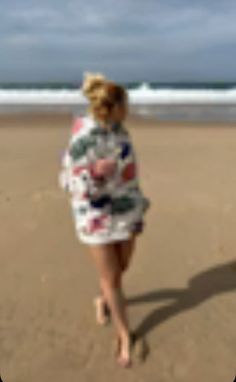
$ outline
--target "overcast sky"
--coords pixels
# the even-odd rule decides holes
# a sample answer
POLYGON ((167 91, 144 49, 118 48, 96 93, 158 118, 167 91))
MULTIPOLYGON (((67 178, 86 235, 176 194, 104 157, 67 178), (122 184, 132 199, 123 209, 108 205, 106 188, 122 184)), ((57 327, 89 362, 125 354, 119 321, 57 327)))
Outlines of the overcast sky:
POLYGON ((236 80, 236 0, 230 0, 93 0, 0 0, 0 81, 79 81, 84 71, 100 71, 117 81, 173 81, 184 80, 188 81, 225 80, 236 80))

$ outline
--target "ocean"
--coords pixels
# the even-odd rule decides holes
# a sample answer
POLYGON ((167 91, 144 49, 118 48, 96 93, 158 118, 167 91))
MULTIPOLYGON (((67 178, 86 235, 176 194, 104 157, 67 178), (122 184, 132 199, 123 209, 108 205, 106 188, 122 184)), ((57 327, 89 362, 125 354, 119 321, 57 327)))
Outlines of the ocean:
MULTIPOLYGON (((228 122, 236 122, 236 82, 176 82, 172 83, 148 82, 136 82, 131 83, 120 83, 127 88, 129 98, 130 112, 134 114, 155 118, 160 121, 169 120, 177 121, 228 122)), ((84 98, 80 89, 81 84, 77 83, 52 83, 23 83, 19 84, 11 83, 0 84, 0 113, 39 112, 56 112, 60 113, 69 112, 73 114, 79 114, 83 113, 87 105, 87 100, 84 98)))

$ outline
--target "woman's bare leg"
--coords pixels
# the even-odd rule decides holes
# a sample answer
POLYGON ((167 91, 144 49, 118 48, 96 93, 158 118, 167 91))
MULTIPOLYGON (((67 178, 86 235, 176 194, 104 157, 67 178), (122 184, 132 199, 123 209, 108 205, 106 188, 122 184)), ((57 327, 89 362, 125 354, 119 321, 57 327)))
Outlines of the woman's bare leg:
MULTIPOLYGON (((121 270, 122 273, 127 270, 132 256, 135 248, 135 245, 136 235, 133 235, 131 239, 122 241, 118 241, 114 243, 115 248, 117 255, 119 259, 121 270)), ((100 288, 100 292, 96 298, 95 300, 99 311, 98 323, 103 324, 107 323, 107 322, 109 315, 109 307, 106 301, 102 288, 100 288)))
POLYGON ((90 252, 95 262, 95 264, 99 274, 99 278, 100 286, 104 294, 106 301, 109 306, 114 324, 117 337, 120 339, 121 343, 120 361, 125 366, 130 364, 130 334, 128 318, 127 316, 121 282, 121 269, 119 259, 114 244, 106 244, 104 245, 96 245, 90 246, 90 252))
MULTIPOLYGON (((136 237, 134 234, 131 239, 122 241, 118 241, 114 243, 115 248, 120 264, 122 273, 127 270, 132 256, 135 248, 135 243, 136 237)), ((99 314, 98 323, 102 324, 106 323, 109 315, 109 307, 107 304, 102 288, 100 288, 100 292, 96 298, 95 301, 96 301, 99 312, 99 314)))
POLYGON ((106 300, 104 294, 101 289, 101 291, 100 294, 95 297, 93 301, 95 306, 96 312, 96 320, 99 325, 106 325, 110 320, 110 310, 106 300))
POLYGON ((119 259, 122 271, 123 272, 125 272, 128 268, 130 264, 131 259, 135 249, 136 239, 136 235, 134 234, 130 239, 122 241, 116 242, 115 247, 116 245, 116 250, 118 254, 119 259))

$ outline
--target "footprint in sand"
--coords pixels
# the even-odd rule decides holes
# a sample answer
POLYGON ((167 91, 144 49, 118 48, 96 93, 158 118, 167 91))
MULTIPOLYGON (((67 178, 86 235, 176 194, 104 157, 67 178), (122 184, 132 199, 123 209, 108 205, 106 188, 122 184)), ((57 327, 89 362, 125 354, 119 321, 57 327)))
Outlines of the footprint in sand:
POLYGON ((12 200, 10 196, 4 193, 4 191, 0 190, 0 201, 4 203, 8 203, 12 201, 10 200, 12 200))

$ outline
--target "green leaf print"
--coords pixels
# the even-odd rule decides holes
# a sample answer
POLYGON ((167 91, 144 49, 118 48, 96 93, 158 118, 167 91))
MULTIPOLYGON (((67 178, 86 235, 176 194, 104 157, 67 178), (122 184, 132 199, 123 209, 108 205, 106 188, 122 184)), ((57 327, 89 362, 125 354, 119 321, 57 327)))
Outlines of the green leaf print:
POLYGON ((108 135, 109 131, 107 129, 99 127, 96 126, 96 127, 91 130, 90 134, 96 136, 103 136, 108 135))
POLYGON ((90 147, 94 147, 96 144, 96 138, 93 136, 87 136, 85 137, 79 138, 78 140, 73 143, 71 147, 69 152, 73 160, 77 160, 86 155, 87 151, 90 147))
POLYGON ((122 197, 113 198, 111 204, 111 212, 112 214, 116 214, 125 213, 135 208, 135 204, 136 204, 134 199, 129 197, 130 196, 120 196, 122 197))

